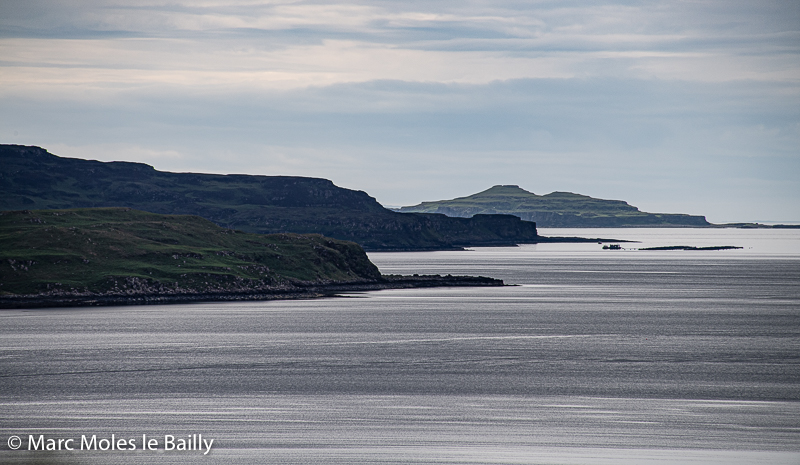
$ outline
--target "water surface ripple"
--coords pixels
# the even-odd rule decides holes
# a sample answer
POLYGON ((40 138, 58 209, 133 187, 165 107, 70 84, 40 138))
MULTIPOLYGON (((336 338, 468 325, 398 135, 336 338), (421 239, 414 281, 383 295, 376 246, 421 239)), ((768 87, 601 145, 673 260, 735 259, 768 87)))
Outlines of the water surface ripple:
POLYGON ((522 247, 459 252, 370 254, 384 273, 484 274, 518 285, 501 288, 457 288, 376 291, 320 300, 216 303, 184 305, 0 311, 0 460, 4 463, 268 463, 422 463, 595 463, 800 463, 800 258, 716 256, 594 255, 522 247), (43 434, 58 438, 113 434, 122 437, 202 434, 216 441, 211 453, 164 451, 33 453, 9 450, 5 440, 11 435, 43 434))

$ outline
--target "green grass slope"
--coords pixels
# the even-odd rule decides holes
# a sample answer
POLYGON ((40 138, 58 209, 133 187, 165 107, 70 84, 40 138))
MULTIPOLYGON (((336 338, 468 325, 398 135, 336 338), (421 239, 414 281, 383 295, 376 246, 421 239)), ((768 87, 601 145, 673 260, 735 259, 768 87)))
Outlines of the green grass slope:
POLYGON ((358 282, 381 279, 380 273, 357 244, 316 235, 281 234, 267 235, 251 234, 223 228, 198 216, 153 214, 126 208, 99 208, 93 209, 10 211, 0 212, 0 295, 86 293, 102 294, 203 293, 270 291, 305 283, 358 282))
POLYGON ((536 222, 539 227, 614 227, 637 226, 710 226, 705 217, 680 214, 664 214, 643 212, 623 201, 599 199, 568 192, 555 192, 541 196, 524 190, 515 185, 500 185, 470 196, 447 200, 422 203, 418 205, 401 208, 400 212, 439 213, 455 217, 471 217, 477 214, 507 214, 516 216, 524 220, 536 222))

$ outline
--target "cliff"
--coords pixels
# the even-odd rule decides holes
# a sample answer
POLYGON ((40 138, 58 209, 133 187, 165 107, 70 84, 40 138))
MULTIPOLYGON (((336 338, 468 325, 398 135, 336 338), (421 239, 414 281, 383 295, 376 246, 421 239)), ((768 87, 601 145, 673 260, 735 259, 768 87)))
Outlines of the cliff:
POLYGON ((104 162, 58 157, 39 147, 0 144, 0 210, 61 209, 95 207, 125 207, 161 214, 188 214, 203 217, 223 227, 264 234, 289 232, 306 234, 313 233, 358 243, 367 250, 435 250, 484 245, 505 245, 539 242, 535 224, 512 216, 453 218, 440 214, 400 213, 387 210, 365 192, 341 188, 326 179, 285 176, 225 175, 161 172, 146 164, 125 162, 104 162))

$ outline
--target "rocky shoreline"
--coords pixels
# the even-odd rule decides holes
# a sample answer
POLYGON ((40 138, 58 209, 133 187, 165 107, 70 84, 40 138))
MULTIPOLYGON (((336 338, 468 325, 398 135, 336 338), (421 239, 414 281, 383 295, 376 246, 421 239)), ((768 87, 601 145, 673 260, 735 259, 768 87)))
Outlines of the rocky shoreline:
POLYGON ((19 309, 96 306, 144 305, 224 301, 255 301, 317 298, 334 296, 341 293, 393 289, 450 287, 504 286, 504 282, 499 279, 484 277, 462 276, 419 275, 411 276, 387 275, 378 280, 370 280, 346 282, 298 282, 269 289, 239 290, 235 292, 186 292, 170 293, 126 290, 119 292, 93 293, 84 291, 66 291, 24 295, 0 295, 0 309, 19 309))

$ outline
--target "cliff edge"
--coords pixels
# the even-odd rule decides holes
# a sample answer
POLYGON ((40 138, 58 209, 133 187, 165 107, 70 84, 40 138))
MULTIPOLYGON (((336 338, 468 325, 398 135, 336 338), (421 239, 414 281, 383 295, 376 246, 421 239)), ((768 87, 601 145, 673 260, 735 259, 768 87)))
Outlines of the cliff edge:
POLYGON ((321 234, 328 237, 355 242, 367 250, 434 250, 455 249, 468 246, 507 245, 538 242, 536 224, 511 216, 452 218, 442 214, 398 213, 384 208, 365 192, 341 188, 326 179, 286 176, 224 175, 162 172, 142 163, 96 161, 58 157, 39 147, 0 144, 0 210, 62 209, 100 207, 125 207, 161 214, 185 214, 203 217, 223 227, 261 234, 284 233, 321 234))

